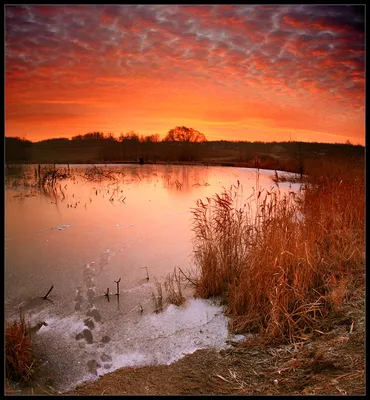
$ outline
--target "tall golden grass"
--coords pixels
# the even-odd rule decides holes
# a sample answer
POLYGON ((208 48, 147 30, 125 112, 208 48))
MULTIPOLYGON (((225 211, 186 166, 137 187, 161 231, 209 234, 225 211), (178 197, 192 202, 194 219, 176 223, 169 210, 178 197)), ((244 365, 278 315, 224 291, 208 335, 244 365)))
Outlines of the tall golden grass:
POLYGON ((363 284, 364 268, 364 216, 365 208, 364 185, 364 168, 362 163, 347 165, 343 162, 323 161, 307 167, 309 174, 305 179, 303 192, 282 195, 278 188, 270 192, 260 190, 257 176, 255 192, 249 199, 243 199, 242 187, 239 183, 220 194, 216 194, 205 202, 198 200, 197 205, 193 210, 194 258, 198 271, 197 294, 202 297, 225 295, 226 311, 231 317, 231 327, 234 332, 259 332, 270 338, 294 342, 306 339, 315 328, 319 320, 332 313, 337 313, 354 292, 356 285, 363 284))

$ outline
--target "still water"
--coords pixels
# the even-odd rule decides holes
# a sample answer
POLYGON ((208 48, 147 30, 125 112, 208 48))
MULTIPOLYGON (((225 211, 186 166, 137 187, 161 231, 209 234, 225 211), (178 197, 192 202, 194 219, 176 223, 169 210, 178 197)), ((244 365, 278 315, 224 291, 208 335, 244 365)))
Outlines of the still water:
MULTIPOLYGON (((29 180, 15 179, 7 181, 5 196, 5 317, 10 320, 18 317, 21 307, 32 326, 45 321, 33 338, 36 350, 42 355, 57 389, 67 390, 82 382, 95 379, 120 367, 170 363, 200 348, 222 348, 230 337, 227 330, 227 320, 216 300, 193 299, 193 288, 184 284, 183 293, 187 300, 179 307, 166 303, 166 292, 163 285, 166 276, 177 268, 187 273, 196 274, 192 258, 192 211, 198 198, 204 200, 240 181, 246 198, 256 187, 257 170, 242 168, 222 167, 147 165, 70 165, 71 178, 58 181, 53 190, 42 191, 29 180), (157 314, 153 296, 158 296, 158 284, 162 284, 164 309, 157 314), (39 298, 46 294, 53 284, 53 288, 47 300, 39 298), (115 296, 119 279, 119 296, 115 296), (103 295, 109 290, 110 297, 103 295)), ((259 170, 259 187, 271 190, 275 185, 271 178, 275 172, 259 170)), ((297 191, 300 185, 279 184, 280 192, 297 191)), ((66 165, 57 167, 59 171, 68 169, 66 165)), ((36 166, 30 166, 31 177, 36 166)))

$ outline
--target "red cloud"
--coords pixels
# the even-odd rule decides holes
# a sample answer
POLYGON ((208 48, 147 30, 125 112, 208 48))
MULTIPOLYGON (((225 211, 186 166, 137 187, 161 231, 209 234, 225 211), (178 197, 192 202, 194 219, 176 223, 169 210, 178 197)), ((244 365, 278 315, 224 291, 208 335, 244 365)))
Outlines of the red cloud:
MULTIPOLYGON (((240 121, 244 118, 258 119, 258 123, 279 126, 288 121, 288 115, 292 108, 284 105, 294 98, 300 105, 293 111, 301 114, 309 105, 313 111, 311 116, 300 120, 309 127, 318 109, 327 107, 333 113, 332 124, 342 107, 357 110, 363 105, 364 91, 364 55, 363 36, 353 21, 339 25, 344 16, 325 18, 325 10, 313 7, 304 12, 298 8, 267 6, 131 6, 106 7, 30 6, 33 18, 25 7, 6 7, 6 105, 17 105, 17 113, 12 113, 12 120, 31 117, 25 110, 29 104, 38 104, 38 108, 32 115, 32 121, 41 120, 44 113, 49 124, 52 114, 59 123, 64 114, 71 119, 71 111, 62 104, 84 104, 98 124, 97 109, 104 108, 103 116, 111 108, 110 114, 119 120, 123 109, 127 115, 142 115, 145 109, 148 116, 171 119, 181 115, 196 119, 207 118, 223 121, 240 121), (54 104, 53 113, 47 114, 46 104, 54 104), (321 29, 330 29, 332 34, 323 33, 321 29)), ((294 127, 296 122, 294 117, 289 126, 294 127)), ((81 117, 86 113, 79 107, 81 117)))

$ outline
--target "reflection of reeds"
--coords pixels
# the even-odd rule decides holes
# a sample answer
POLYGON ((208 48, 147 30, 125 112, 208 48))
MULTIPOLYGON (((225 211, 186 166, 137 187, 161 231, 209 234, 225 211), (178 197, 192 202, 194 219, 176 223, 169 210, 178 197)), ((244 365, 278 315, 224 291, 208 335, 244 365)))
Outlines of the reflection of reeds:
POLYGON ((38 179, 39 185, 43 187, 44 188, 48 187, 50 188, 54 188, 59 181, 62 180, 66 179, 70 177, 70 173, 65 171, 59 171, 59 169, 55 169, 55 165, 52 167, 45 167, 41 169, 39 169, 38 175, 38 179))
POLYGON ((16 176, 21 177, 23 173, 23 166, 19 164, 6 164, 5 169, 5 174, 9 176, 16 176))
POLYGON ((180 271, 176 271, 176 267, 173 272, 168 274, 167 275, 165 279, 164 285, 166 290, 167 298, 167 302, 168 302, 177 306, 181 305, 185 300, 185 299, 182 294, 180 271))
POLYGON ((65 199, 65 195, 62 189, 62 186, 60 185, 59 189, 60 187, 60 191, 62 195, 63 196, 62 201, 65 199))
POLYGON ((63 179, 73 178, 72 173, 66 169, 62 168, 58 168, 54 165, 46 165, 41 167, 40 163, 37 167, 21 165, 16 166, 12 165, 6 167, 6 187, 18 187, 29 188, 41 191, 41 193, 49 197, 53 197, 56 202, 60 192, 63 201, 65 198, 65 194, 60 183, 63 179))
POLYGON ((183 189, 182 188, 182 183, 180 183, 176 178, 175 185, 176 183, 176 188, 179 190, 183 189))
POLYGON ((364 260, 364 181, 361 175, 350 176, 344 172, 335 176, 329 174, 333 169, 326 171, 322 167, 320 176, 308 178, 303 194, 282 196, 276 187, 271 192, 263 192, 256 187, 254 196, 242 205, 238 206, 240 187, 235 186, 220 195, 216 195, 204 203, 200 200, 193 211, 194 251, 195 261, 199 271, 197 294, 204 297, 224 294, 227 304, 227 312, 232 318, 231 328, 236 332, 257 331, 266 333, 271 338, 284 338, 292 342, 307 338, 319 321, 331 312, 338 312, 348 298, 350 285, 362 280, 364 260))
POLYGON ((114 171, 107 168, 104 169, 100 167, 100 168, 93 164, 93 165, 85 170, 83 177, 88 180, 93 181, 99 181, 107 179, 111 180, 115 180, 116 178, 115 173, 114 171))
POLYGON ((31 169, 24 165, 18 164, 7 164, 5 170, 5 182, 7 187, 18 187, 22 186, 26 188, 32 187, 32 181, 34 178, 32 174, 31 169))
POLYGON ((19 322, 16 320, 11 323, 6 321, 5 328, 5 353, 6 358, 5 362, 7 379, 17 381, 25 382, 29 381, 32 375, 32 367, 34 364, 34 358, 31 349, 30 328, 30 324, 25 322, 25 318, 23 313, 21 310, 19 322))

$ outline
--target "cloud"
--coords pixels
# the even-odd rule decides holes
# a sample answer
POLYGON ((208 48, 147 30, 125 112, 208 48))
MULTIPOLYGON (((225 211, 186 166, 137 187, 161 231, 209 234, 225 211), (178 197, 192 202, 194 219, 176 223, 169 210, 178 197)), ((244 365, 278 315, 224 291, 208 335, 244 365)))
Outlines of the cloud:
POLYGON ((319 108, 321 104, 331 104, 333 110, 343 107, 358 110, 363 109, 364 95, 364 6, 287 5, 283 6, 241 5, 145 5, 29 6, 7 5, 5 9, 5 56, 6 100, 13 103, 20 100, 23 107, 26 101, 52 101, 56 96, 64 101, 84 99, 90 105, 99 97, 104 104, 126 101, 131 97, 145 97, 145 90, 153 91, 153 96, 166 96, 166 93, 181 92, 185 85, 206 97, 211 92, 215 96, 209 100, 209 108, 218 97, 227 98, 248 96, 251 101, 281 93, 299 101, 303 98, 308 99, 319 108))

